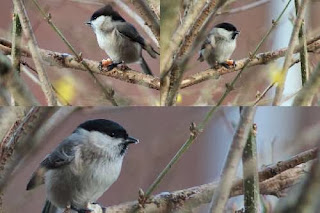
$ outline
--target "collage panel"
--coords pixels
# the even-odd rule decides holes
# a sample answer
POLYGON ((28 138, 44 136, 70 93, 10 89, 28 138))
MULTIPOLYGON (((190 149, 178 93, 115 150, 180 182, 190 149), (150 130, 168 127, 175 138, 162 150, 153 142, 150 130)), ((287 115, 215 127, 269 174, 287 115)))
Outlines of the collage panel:
POLYGON ((0 50, 1 62, 5 65, 0 73, 1 84, 0 105, 13 105, 26 106, 37 105, 108 106, 126 106, 130 105, 147 106, 154 106, 159 105, 159 95, 160 83, 158 78, 159 74, 160 48, 159 44, 160 34, 160 1, 153 1, 146 8, 142 2, 125 1, 115 1, 49 0, 43 1, 3 0, 0 6, 0 50))
POLYGON ((320 6, 319 1, 298 0, 272 1, 259 0, 233 1, 180 0, 182 1, 161 0, 161 59, 160 63, 161 81, 161 105, 170 106, 197 106, 218 105, 247 106, 251 105, 276 106, 318 106, 319 100, 319 85, 317 81, 319 74, 319 15, 318 11, 320 6))
POLYGON ((292 212, 287 209, 300 208, 316 208, 319 202, 318 198, 313 196, 302 198, 307 193, 318 193, 317 178, 317 145, 320 137, 319 132, 320 109, 316 108, 292 108, 273 107, 243 108, 241 117, 238 107, 222 107, 210 116, 210 107, 130 107, 120 108, 98 107, 59 107, 1 107, 0 111, 1 119, 1 136, 6 143, 2 144, 0 157, 4 169, 1 170, 0 189, 6 191, 2 196, 2 212, 52 212, 76 212, 90 211, 95 213, 104 208, 103 212, 210 212, 221 212, 221 209, 209 210, 222 205, 224 212, 250 211, 244 208, 244 200, 250 203, 246 185, 242 185, 244 177, 248 184, 260 184, 251 198, 256 206, 254 212, 292 212), (226 189, 230 191, 230 195, 226 197, 222 195, 226 189), (217 206, 213 204, 219 195, 217 206), (301 198, 301 202, 291 202, 301 198), (246 200, 243 195, 245 190, 246 200))

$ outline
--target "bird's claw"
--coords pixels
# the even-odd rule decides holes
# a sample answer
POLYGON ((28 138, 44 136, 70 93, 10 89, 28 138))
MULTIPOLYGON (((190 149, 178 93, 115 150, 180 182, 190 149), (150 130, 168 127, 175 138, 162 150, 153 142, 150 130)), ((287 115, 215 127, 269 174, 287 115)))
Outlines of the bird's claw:
POLYGON ((71 207, 70 208, 75 211, 79 213, 92 213, 93 211, 93 210, 88 208, 84 208, 80 209, 75 207, 71 205, 71 207))
POLYGON ((220 65, 221 65, 228 69, 228 68, 232 68, 236 67, 236 62, 233 60, 227 60, 224 62, 220 63, 220 65))

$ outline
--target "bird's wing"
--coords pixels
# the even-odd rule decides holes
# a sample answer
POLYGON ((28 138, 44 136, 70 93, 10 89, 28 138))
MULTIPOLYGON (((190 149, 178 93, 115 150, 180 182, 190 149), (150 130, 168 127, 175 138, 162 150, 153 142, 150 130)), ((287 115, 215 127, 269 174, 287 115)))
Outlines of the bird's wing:
POLYGON ((63 166, 68 164, 74 160, 76 148, 80 141, 75 138, 69 137, 66 139, 61 143, 60 143, 58 147, 41 162, 40 166, 45 168, 48 169, 55 169, 63 166))
POLYGON ((142 48, 148 52, 151 57, 156 58, 156 55, 161 55, 156 51, 154 50, 152 46, 146 43, 143 37, 141 37, 137 30, 136 30, 134 26, 127 22, 122 22, 116 25, 116 28, 120 33, 128 38, 133 41, 139 43, 142 47, 142 48))
POLYGON ((33 174, 28 184, 27 185, 27 190, 30 190, 44 183, 44 176, 47 171, 51 169, 56 169, 71 163, 75 157, 76 148, 77 146, 80 142, 81 141, 77 138, 71 135, 71 136, 67 138, 61 143, 59 145, 51 154, 47 155, 38 168, 33 174))
POLYGON ((146 45, 145 42, 144 38, 140 36, 140 35, 137 30, 136 30, 134 26, 127 22, 122 22, 116 25, 116 29, 123 35, 127 37, 131 40, 138 43, 143 47, 146 45))

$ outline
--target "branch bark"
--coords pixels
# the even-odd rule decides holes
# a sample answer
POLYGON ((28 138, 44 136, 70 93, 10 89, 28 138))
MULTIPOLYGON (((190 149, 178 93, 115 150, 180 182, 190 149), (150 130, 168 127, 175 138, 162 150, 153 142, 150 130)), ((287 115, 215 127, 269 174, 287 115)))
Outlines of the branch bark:
POLYGON ((235 175, 245 146, 254 117, 256 108, 254 107, 245 107, 242 111, 240 121, 232 142, 230 149, 228 153, 226 162, 223 169, 221 177, 221 182, 218 187, 217 191, 214 193, 211 204, 210 212, 215 213, 222 213, 226 204, 228 198, 230 194, 230 191, 232 186, 233 178, 235 175))
POLYGON ((313 98, 318 92, 320 84, 320 63, 318 63, 318 64, 314 71, 313 71, 309 81, 306 82, 305 86, 301 89, 295 98, 293 104, 293 106, 309 106, 312 104, 312 100, 313 98))
POLYGON ((47 75, 43 67, 39 50, 36 40, 36 39, 33 33, 32 28, 25 9, 23 2, 20 0, 13 0, 14 6, 16 9, 19 15, 20 21, 24 32, 28 40, 28 45, 30 49, 31 54, 41 82, 41 87, 47 99, 48 105, 52 106, 53 105, 57 105, 57 100, 55 95, 53 91, 47 75))
POLYGON ((160 40, 160 21, 158 17, 154 12, 149 6, 147 2, 144 0, 136 0, 134 1, 130 1, 135 7, 137 9, 144 20, 146 25, 151 29, 153 33, 156 37, 159 42, 160 40))
MULTIPOLYGON (((259 176, 264 177, 260 181, 260 193, 267 195, 282 195, 277 192, 281 192, 295 185, 305 173, 305 163, 313 160, 316 156, 316 149, 312 149, 299 154, 285 161, 281 161, 259 172, 259 176), (273 174, 269 171, 278 171, 273 174)), ((152 197, 149 202, 144 205, 143 212, 148 213, 168 212, 177 211, 183 212, 184 207, 189 208, 196 208, 203 204, 207 204, 211 201, 212 195, 216 192, 218 187, 222 183, 218 182, 214 182, 212 183, 206 184, 182 190, 175 191, 170 193, 161 193, 152 197)), ((113 213, 117 212, 126 213, 131 213, 139 208, 139 205, 137 201, 133 201, 113 206, 109 206, 106 210, 106 213, 113 213)), ((234 182, 230 193, 230 197, 242 195, 243 191, 243 187, 242 185, 243 179, 239 179, 234 182)))
POLYGON ((287 76, 287 74, 293 55, 295 46, 301 26, 305 11, 305 10, 308 0, 302 0, 296 19, 294 26, 288 46, 288 50, 287 50, 285 59, 281 73, 282 79, 278 84, 273 102, 273 106, 279 105, 281 103, 281 99, 283 94, 285 81, 287 76))
POLYGON ((0 52, 0 79, 1 91, 6 92, 2 89, 6 88, 10 93, 13 97, 17 105, 26 106, 32 106, 39 105, 38 101, 36 99, 29 89, 24 83, 19 76, 17 71, 14 71, 11 66, 10 60, 4 55, 0 52))
POLYGON ((244 196, 244 207, 245 213, 254 213, 258 212, 259 208, 259 190, 258 165, 257 159, 256 136, 257 128, 256 124, 254 124, 249 133, 248 139, 245 146, 243 153, 242 159, 243 167, 243 174, 244 182, 243 180, 244 196))
POLYGON ((1 153, 0 160, 0 194, 5 188, 6 184, 9 180, 13 172, 17 167, 17 166, 26 154, 32 150, 34 146, 34 140, 32 139, 34 135, 43 124, 58 108, 50 107, 33 107, 27 114, 23 119, 18 120, 15 124, 9 131, 6 137, 1 141, 0 152, 1 153))
MULTIPOLYGON (((141 85, 153 89, 160 90, 160 82, 159 78, 155 77, 130 69, 123 71, 119 69, 115 68, 111 71, 104 69, 101 72, 98 67, 99 66, 99 62, 87 59, 82 59, 94 73, 110 77, 126 82, 141 85)), ((78 61, 76 56, 63 53, 55 52, 48 50, 43 49, 39 49, 42 59, 46 62, 51 66, 56 66, 75 69, 83 71, 87 71, 86 67, 82 66, 84 65, 78 61)), ((4 39, 0 37, 0 50, 4 51, 6 54, 10 54, 11 50, 11 42, 4 39)), ((31 55, 29 50, 22 46, 22 55, 26 57, 30 57, 31 55)))

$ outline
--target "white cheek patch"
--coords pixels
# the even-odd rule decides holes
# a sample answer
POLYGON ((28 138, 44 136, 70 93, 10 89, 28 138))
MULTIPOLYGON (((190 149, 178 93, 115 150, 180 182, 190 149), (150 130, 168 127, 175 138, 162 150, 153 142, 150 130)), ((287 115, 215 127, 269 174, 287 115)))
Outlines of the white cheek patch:
POLYGON ((230 39, 232 36, 233 32, 231 32, 221 28, 215 28, 214 31, 218 37, 226 39, 230 39))
POLYGON ((105 19, 105 16, 101 16, 95 19, 96 20, 91 21, 91 23, 94 29, 101 28, 101 26, 103 23, 105 19))

